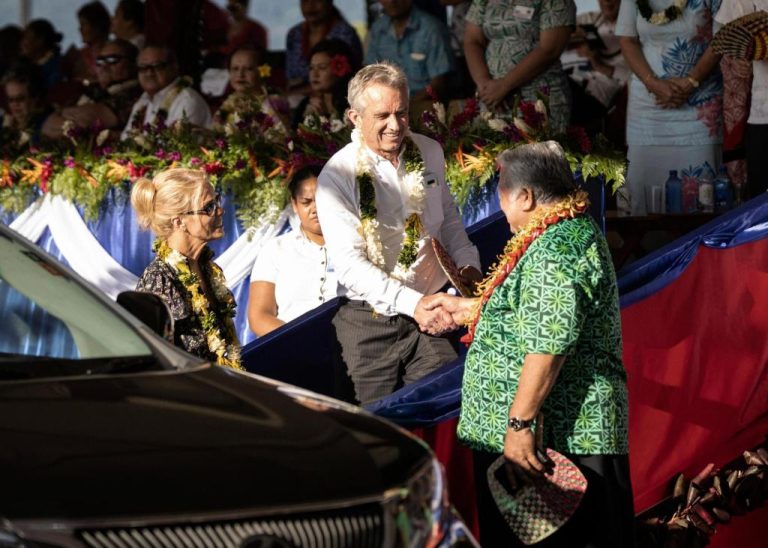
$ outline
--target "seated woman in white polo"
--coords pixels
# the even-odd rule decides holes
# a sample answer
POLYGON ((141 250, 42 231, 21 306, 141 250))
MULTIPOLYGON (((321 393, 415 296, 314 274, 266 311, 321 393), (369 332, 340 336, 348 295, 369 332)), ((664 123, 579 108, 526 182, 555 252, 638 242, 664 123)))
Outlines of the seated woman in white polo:
POLYGON ((252 269, 248 309, 249 328, 258 336, 262 336, 331 299, 337 296, 337 279, 329 260, 322 231, 318 220, 315 202, 315 195, 320 168, 312 166, 297 171, 288 184, 293 208, 300 220, 300 228, 269 241, 261 251, 252 269))

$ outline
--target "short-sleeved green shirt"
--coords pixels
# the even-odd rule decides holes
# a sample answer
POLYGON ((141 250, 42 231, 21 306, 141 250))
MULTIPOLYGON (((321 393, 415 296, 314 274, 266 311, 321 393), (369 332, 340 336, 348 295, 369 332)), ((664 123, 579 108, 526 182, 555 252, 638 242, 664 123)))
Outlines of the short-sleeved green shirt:
POLYGON ((620 316, 616 280, 607 245, 598 227, 589 216, 580 216, 551 226, 533 242, 516 267, 486 303, 466 358, 462 390, 462 405, 458 431, 459 438, 474 448, 502 453, 508 417, 526 354, 565 355, 566 359, 555 384, 543 406, 546 445, 556 450, 574 454, 628 454, 628 426, 626 376, 622 361, 620 316))
MULTIPOLYGON (((503 77, 539 44, 539 33, 543 30, 558 27, 576 25, 576 9, 573 0, 474 0, 466 16, 466 20, 481 27, 488 42, 486 49, 485 58, 491 76, 496 79, 503 77)), ((527 84, 521 87, 519 91, 523 98, 529 100, 536 100, 538 91, 546 86, 549 90, 550 123, 556 131, 564 131, 570 115, 570 93, 567 80, 559 61, 555 61, 547 70, 527 84)))

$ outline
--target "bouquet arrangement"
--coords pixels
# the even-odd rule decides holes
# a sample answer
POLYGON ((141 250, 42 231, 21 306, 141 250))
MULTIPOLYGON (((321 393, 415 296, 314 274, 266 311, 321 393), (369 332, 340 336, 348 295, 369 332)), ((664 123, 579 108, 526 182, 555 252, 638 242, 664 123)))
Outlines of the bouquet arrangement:
POLYGON ((547 96, 542 92, 536 101, 516 100, 510 111, 503 116, 489 111, 481 111, 475 99, 467 99, 459 110, 447 112, 441 104, 435 103, 432 111, 424 112, 422 121, 428 135, 442 143, 446 154, 446 178, 459 207, 471 207, 473 202, 496 172, 495 158, 504 150, 521 144, 552 139, 557 141, 565 148, 573 173, 580 173, 583 178, 602 177, 606 184, 610 184, 614 193, 624 182, 626 161, 623 153, 612 148, 604 138, 590 139, 582 127, 570 127, 565 135, 555 135, 549 130, 547 96))
MULTIPOLYGON (((120 140, 116 131, 97 126, 85 129, 72 126, 65 127, 66 139, 31 147, 28 138, 4 129, 0 144, 0 208, 7 212, 21 212, 35 199, 47 193, 60 194, 83 208, 86 218, 97 218, 109 192, 114 188, 127 195, 133 181, 142 176, 151 177, 156 171, 175 166, 197 168, 205 171, 220 190, 231 192, 241 221, 248 227, 275 220, 288 201, 286 184, 296 170, 307 165, 323 165, 335 152, 350 142, 351 127, 343 120, 310 114, 294 132, 289 130, 281 107, 270 99, 266 109, 263 97, 250 102, 240 97, 236 110, 224 111, 214 131, 191 126, 183 120, 167 126, 161 112, 153 125, 132 128, 128 139, 120 140)), ((615 189, 623 183, 626 162, 622 153, 612 150, 604 140, 591 141, 581 128, 570 128, 566 135, 553 136, 549 130, 546 98, 544 94, 536 101, 517 101, 509 117, 482 111, 475 100, 469 99, 448 109, 436 102, 423 116, 423 132, 443 144, 446 156, 446 178, 460 208, 471 207, 494 174, 496 156, 503 150, 521 143, 554 138, 563 144, 573 169, 586 177, 601 177, 615 189)))

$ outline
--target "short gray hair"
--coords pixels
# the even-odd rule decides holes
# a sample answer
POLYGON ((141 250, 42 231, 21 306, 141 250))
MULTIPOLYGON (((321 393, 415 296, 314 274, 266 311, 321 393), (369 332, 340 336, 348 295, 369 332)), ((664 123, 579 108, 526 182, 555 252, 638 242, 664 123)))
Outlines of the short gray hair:
POLYGON ((543 203, 563 198, 574 192, 576 188, 572 171, 563 149, 556 141, 547 141, 521 145, 504 151, 497 157, 497 162, 500 169, 499 188, 506 193, 516 189, 527 188, 533 191, 535 197, 543 203))
POLYGON ((409 90, 407 76, 401 68, 394 64, 387 62, 382 62, 363 67, 350 81, 348 87, 348 102, 351 108, 360 113, 364 110, 363 95, 366 89, 372 85, 377 84, 404 91, 407 97, 409 90))

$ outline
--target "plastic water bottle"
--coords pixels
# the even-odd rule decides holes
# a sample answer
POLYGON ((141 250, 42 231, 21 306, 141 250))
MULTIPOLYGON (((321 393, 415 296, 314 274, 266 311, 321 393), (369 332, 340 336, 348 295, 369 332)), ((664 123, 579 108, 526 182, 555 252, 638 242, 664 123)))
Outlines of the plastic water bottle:
POLYGON ((705 167, 702 173, 699 177, 699 210, 704 213, 712 213, 714 210, 714 190, 713 179, 711 171, 705 167))
POLYGON ((696 213, 698 210, 698 202, 699 186, 697 178, 690 174, 684 174, 682 178, 682 207, 683 213, 690 214, 696 213))
POLYGON ((715 211, 719 213, 731 209, 733 202, 733 195, 729 177, 725 166, 721 165, 717 176, 714 182, 714 203, 715 211))
POLYGON ((677 174, 677 170, 670 170, 669 177, 665 183, 666 213, 671 214, 677 214, 682 213, 682 182, 677 174))

